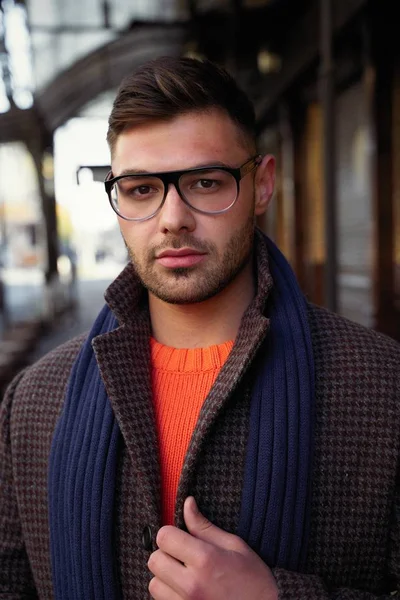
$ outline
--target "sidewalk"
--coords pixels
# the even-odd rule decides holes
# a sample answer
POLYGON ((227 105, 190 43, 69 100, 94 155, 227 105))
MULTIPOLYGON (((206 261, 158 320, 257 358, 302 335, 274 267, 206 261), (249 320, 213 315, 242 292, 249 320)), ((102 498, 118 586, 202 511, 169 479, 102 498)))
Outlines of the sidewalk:
POLYGON ((7 387, 14 377, 24 368, 32 364, 56 347, 77 336, 90 330, 94 321, 104 304, 104 293, 109 285, 124 267, 120 264, 106 265, 104 270, 100 268, 94 270, 77 280, 73 296, 76 300, 75 308, 60 313, 59 321, 47 326, 40 316, 43 311, 43 287, 39 281, 30 281, 26 278, 19 280, 15 277, 12 281, 8 281, 8 300, 13 300, 12 312, 14 319, 2 329, 0 337, 0 402, 7 387))
POLYGON ((74 337, 83 333, 89 331, 97 315, 104 304, 104 293, 114 277, 110 277, 107 279, 92 279, 78 280, 77 285, 77 306, 76 310, 61 317, 59 323, 55 325, 51 331, 40 339, 35 350, 31 356, 31 362, 34 362, 53 349, 74 337))

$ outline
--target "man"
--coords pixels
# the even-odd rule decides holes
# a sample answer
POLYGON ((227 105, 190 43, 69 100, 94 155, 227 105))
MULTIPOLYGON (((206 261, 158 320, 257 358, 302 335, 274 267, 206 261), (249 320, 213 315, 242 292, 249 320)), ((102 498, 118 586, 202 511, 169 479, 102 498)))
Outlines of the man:
POLYGON ((399 570, 398 490, 400 349, 396 342, 307 303, 284 257, 255 226, 255 218, 266 211, 274 188, 274 158, 256 154, 253 107, 228 74, 211 64, 190 59, 162 58, 143 66, 122 84, 112 109, 108 131, 112 168, 104 184, 130 254, 130 263, 106 292, 106 305, 89 333, 60 347, 14 379, 3 402, 1 422, 0 559, 0 596, 8 598, 122 598, 167 600, 358 599, 388 598, 398 590, 399 570))

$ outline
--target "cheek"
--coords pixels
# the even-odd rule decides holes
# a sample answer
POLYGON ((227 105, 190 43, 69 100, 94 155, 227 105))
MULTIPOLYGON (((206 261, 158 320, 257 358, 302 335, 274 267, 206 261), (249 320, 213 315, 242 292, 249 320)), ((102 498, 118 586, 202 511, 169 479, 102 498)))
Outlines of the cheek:
POLYGON ((234 206, 232 210, 225 215, 226 219, 221 220, 221 222, 216 233, 216 237, 217 243, 223 243, 228 240, 237 232, 248 226, 250 222, 254 219, 254 210, 252 206, 244 202, 234 206))
POLYGON ((132 223, 122 219, 119 219, 119 224, 122 236, 127 246, 137 255, 143 254, 149 246, 149 242, 151 238, 150 232, 142 224, 132 223))
POLYGON ((131 236, 129 224, 125 222, 122 219, 118 219, 119 223, 119 226, 121 234, 125 243, 128 247, 131 247, 131 236))

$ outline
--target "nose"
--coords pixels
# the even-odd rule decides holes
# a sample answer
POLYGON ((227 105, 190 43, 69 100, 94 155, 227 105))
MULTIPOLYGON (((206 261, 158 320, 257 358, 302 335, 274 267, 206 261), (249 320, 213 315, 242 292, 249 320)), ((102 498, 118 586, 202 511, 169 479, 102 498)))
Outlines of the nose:
POLYGON ((195 216, 193 212, 188 205, 187 206, 180 196, 174 184, 170 183, 168 188, 167 195, 158 217, 160 230, 164 233, 168 233, 168 232, 176 234, 183 230, 191 232, 194 230, 196 225, 195 216))

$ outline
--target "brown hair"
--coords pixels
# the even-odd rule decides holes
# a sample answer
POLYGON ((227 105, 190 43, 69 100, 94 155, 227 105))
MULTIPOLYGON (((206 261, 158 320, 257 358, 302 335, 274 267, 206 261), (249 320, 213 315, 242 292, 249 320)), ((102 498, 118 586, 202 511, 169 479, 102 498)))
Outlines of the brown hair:
POLYGON ((248 97, 238 86, 233 78, 223 69, 207 60, 202 61, 191 58, 162 57, 141 65, 136 72, 124 79, 119 89, 108 122, 107 140, 112 153, 117 139, 120 134, 136 125, 157 120, 169 120, 187 112, 215 109, 219 109, 225 112, 245 135, 248 141, 254 144, 255 130, 255 115, 254 108, 248 97))

